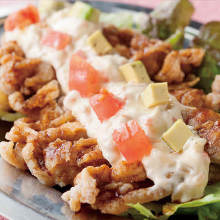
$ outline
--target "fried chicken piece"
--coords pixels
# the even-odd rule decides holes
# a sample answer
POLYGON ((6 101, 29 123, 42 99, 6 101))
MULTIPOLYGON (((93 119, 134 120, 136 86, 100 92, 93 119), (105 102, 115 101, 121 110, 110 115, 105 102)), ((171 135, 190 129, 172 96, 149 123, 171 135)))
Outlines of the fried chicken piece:
POLYGON ((19 47, 15 41, 9 41, 11 42, 4 43, 0 49, 0 58, 1 58, 6 54, 16 55, 20 57, 25 57, 24 53, 20 47, 19 47))
POLYGON ((183 82, 185 75, 181 68, 180 58, 179 53, 178 51, 173 51, 167 55, 164 61, 164 63, 161 70, 160 71, 154 78, 156 81, 163 82, 167 82, 170 84, 174 83, 178 83, 183 82))
POLYGON ((8 42, 6 46, 0 49, 1 58, 0 73, 0 89, 5 93, 9 95, 9 104, 11 108, 15 111, 27 114, 31 113, 32 115, 37 110, 42 109, 46 105, 55 99, 60 95, 60 89, 58 83, 55 79, 56 79, 55 72, 54 68, 49 64, 38 59, 28 59, 24 57, 24 53, 17 44, 16 42, 8 42))
POLYGON ((22 170, 26 170, 27 168, 26 164, 21 154, 21 150, 23 147, 23 145, 19 143, 15 144, 12 142, 6 142, 2 141, 4 142, 0 142, 0 153, 2 158, 9 163, 17 168, 22 170))
POLYGON ((192 73, 194 67, 196 67, 200 66, 204 56, 205 52, 203 49, 191 48, 189 49, 183 49, 179 51, 173 51, 166 56, 163 66, 159 73, 155 76, 155 80, 158 81, 163 82, 167 82, 170 84, 180 83, 183 82, 188 73, 192 73))
POLYGON ((26 78, 29 77, 33 76, 34 72, 34 70, 40 62, 40 60, 38 59, 26 59, 22 57, 19 57, 10 55, 8 56, 7 57, 7 62, 1 65, 0 66, 0 88, 4 93, 9 95, 16 91, 18 91, 26 78))
POLYGON ((15 92, 10 95, 9 96, 9 104, 14 111, 20 112, 28 115, 29 114, 33 114, 33 111, 35 111, 44 107, 51 102, 59 97, 60 93, 59 85, 57 81, 55 80, 53 80, 45 85, 37 91, 35 95, 34 95, 30 98, 26 100, 25 99, 21 92, 15 92))
POLYGON ((98 195, 100 191, 97 187, 99 183, 105 184, 104 183, 110 182, 111 178, 111 171, 109 167, 105 165, 98 167, 88 167, 83 169, 76 177, 74 181, 75 186, 71 188, 71 190, 63 194, 62 197, 63 200, 69 203, 70 207, 73 211, 79 211, 81 207, 81 203, 95 204, 96 200, 96 198, 98 195))
POLYGON ((203 91, 203 90, 196 89, 192 88, 185 88, 183 89, 179 89, 170 91, 171 94, 175 96, 180 103, 184 105, 189 106, 200 108, 203 107, 207 107, 206 102, 206 96, 203 91))
POLYGON ((122 161, 117 164, 113 166, 112 171, 112 179, 115 181, 120 182, 124 182, 129 183, 143 181, 147 178, 146 175, 146 173, 142 163, 141 162, 129 163, 125 162, 127 161, 122 161))
POLYGON ((203 92, 203 90, 192 88, 182 88, 184 89, 179 89, 173 90, 175 89, 170 89, 170 93, 175 96, 180 103, 184 105, 189 106, 200 108, 208 108, 218 112, 220 109, 220 94, 212 92, 207 95, 203 92))
POLYGON ((200 48, 189 48, 187 49, 183 49, 179 51, 181 62, 181 67, 184 73, 192 73, 193 69, 193 67, 199 67, 201 64, 203 60, 205 54, 205 50, 200 48))
POLYGON ((170 44, 164 42, 160 42, 152 46, 143 48, 142 50, 136 51, 138 52, 134 54, 133 59, 136 60, 141 60, 144 64, 146 68, 148 73, 151 77, 152 78, 154 78, 154 74, 155 75, 159 72, 162 67, 164 60, 167 55, 171 50, 171 48, 170 44))
POLYGON ((74 177, 85 167, 90 165, 95 166, 99 166, 103 164, 108 164, 107 160, 105 160, 99 148, 95 139, 88 138, 85 128, 80 123, 76 121, 69 111, 65 112, 55 103, 51 103, 38 113, 38 118, 24 118, 16 120, 11 130, 6 134, 6 138, 11 142, 3 142, 0 146, 6 146, 1 148, 0 153, 8 162, 18 168, 23 168, 15 163, 21 162, 25 165, 24 169, 28 168, 33 175, 38 178, 41 183, 51 186, 56 184, 63 186, 70 184, 73 184, 74 177), (14 158, 18 158, 20 161, 16 162, 14 158), (12 148, 15 144, 16 148, 12 148), (18 149, 17 146, 21 146, 18 149))
POLYGON ((22 93, 26 95, 30 95, 37 91, 44 86, 44 85, 53 80, 56 79, 55 71, 52 65, 49 64, 45 62, 40 62, 38 66, 37 64, 35 71, 35 75, 24 80, 24 84, 22 88, 22 93))
POLYGON ((188 109, 187 111, 183 112, 183 118, 186 124, 193 126, 196 131, 197 131, 199 136, 207 140, 207 144, 205 146, 205 150, 209 155, 211 159, 212 162, 215 163, 220 164, 220 114, 211 110, 203 108, 199 108, 195 109, 188 109))
POLYGON ((139 202, 141 203, 153 201, 158 200, 169 195, 171 193, 163 189, 158 189, 152 186, 152 183, 148 183, 146 178, 144 187, 140 182, 135 183, 131 183, 115 182, 113 178, 112 168, 105 165, 103 165, 99 167, 87 167, 82 170, 82 172, 77 175, 74 181, 75 186, 70 189, 70 191, 66 192, 62 195, 62 199, 68 203, 73 211, 79 211, 81 207, 81 203, 87 203, 91 205, 94 209, 99 209, 102 213, 117 214, 115 215, 125 212, 129 207, 126 205, 129 203, 135 203, 139 202))

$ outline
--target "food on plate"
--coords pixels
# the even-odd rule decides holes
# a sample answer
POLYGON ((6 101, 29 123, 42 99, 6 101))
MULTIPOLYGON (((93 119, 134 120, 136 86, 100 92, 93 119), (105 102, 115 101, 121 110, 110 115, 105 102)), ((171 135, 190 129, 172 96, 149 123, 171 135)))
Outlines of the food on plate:
POLYGON ((39 11, 35 6, 28 6, 9 16, 5 22, 5 32, 1 38, 0 61, 0 116, 2 120, 14 121, 14 124, 5 136, 6 141, 0 142, 0 154, 2 158, 15 167, 22 170, 28 170, 42 183, 49 186, 60 185, 65 191, 61 197, 70 207, 72 211, 78 212, 85 203, 94 209, 107 214, 122 215, 153 219, 166 219, 179 209, 195 207, 194 212, 210 208, 212 203, 220 202, 219 190, 220 138, 220 103, 218 54, 219 50, 214 39, 207 40, 205 32, 209 30, 214 34, 219 24, 211 24, 202 28, 201 32, 193 42, 194 47, 183 48, 184 27, 188 25, 194 9, 189 0, 166 1, 166 2, 149 15, 143 13, 131 12, 103 13, 88 4, 81 2, 66 4, 60 2, 40 1, 39 11), (127 18, 120 23, 120 17, 127 18), (208 77, 207 86, 203 83, 208 77), (215 196, 209 198, 210 193, 215 196))
POLYGON ((150 79, 148 74, 144 65, 141 61, 135 61, 131 63, 128 63, 120 67, 120 70, 124 77, 127 82, 145 83, 150 83, 150 79))

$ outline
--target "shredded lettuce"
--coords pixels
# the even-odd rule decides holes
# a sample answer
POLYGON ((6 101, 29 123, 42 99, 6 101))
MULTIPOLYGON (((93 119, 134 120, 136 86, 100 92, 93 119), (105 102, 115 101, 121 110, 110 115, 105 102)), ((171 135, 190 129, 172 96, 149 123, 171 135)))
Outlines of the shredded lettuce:
POLYGON ((177 209, 179 212, 177 213, 182 214, 197 214, 199 219, 200 220, 216 220, 220 218, 220 183, 216 184, 207 186, 205 191, 205 195, 203 198, 189 202, 180 204, 165 204, 163 207, 163 213, 168 216, 170 216, 177 212, 177 209))
POLYGON ((132 219, 137 220, 156 220, 154 219, 161 220, 166 220, 170 217, 166 215, 163 215, 162 210, 162 205, 157 203, 150 203, 142 205, 143 204, 138 203, 136 204, 128 204, 131 208, 125 213, 122 215, 128 217, 132 217, 132 219))
POLYGON ((126 12, 116 12, 114 13, 101 13, 100 20, 100 22, 102 22, 106 24, 112 24, 119 28, 132 28, 133 23, 133 19, 131 14, 126 12))
POLYGON ((105 24, 110 24, 114 25, 119 28, 132 28, 141 31, 145 29, 146 27, 147 18, 148 18, 147 14, 140 12, 135 12, 127 10, 124 10, 122 11, 110 13, 101 13, 100 19, 100 23, 101 22, 105 24))
POLYGON ((3 111, 0 111, 0 119, 4 121, 12 122, 20 118, 24 117, 24 115, 20 113, 11 113, 3 111))
POLYGON ((202 64, 198 70, 197 74, 200 78, 200 80, 196 87, 203 89, 206 93, 207 93, 211 92, 211 87, 216 75, 220 74, 220 66, 213 56, 208 52, 207 51, 202 64))
POLYGON ((158 38, 164 40, 168 38, 173 34, 179 29, 184 29, 189 23, 191 19, 191 17, 194 11, 194 8, 192 4, 189 0, 175 0, 177 1, 170 0, 166 0, 168 1, 163 1, 154 11, 150 13, 149 18, 147 23, 147 27, 144 33, 150 37, 154 38, 158 38))
POLYGON ((194 38, 193 42, 193 46, 196 47, 204 48, 206 50, 206 54, 203 62, 201 66, 198 71, 198 75, 200 78, 200 82, 198 83, 198 87, 202 89, 208 94, 211 90, 211 86, 214 79, 217 74, 220 74, 220 48, 219 44, 220 38, 220 22, 209 22, 201 27, 199 35, 194 38))
POLYGON ((167 203, 163 205, 152 203, 142 205, 138 203, 136 204, 127 204, 133 209, 129 209, 124 215, 133 217, 133 219, 138 220, 155 220, 153 219, 162 220, 166 220, 171 216, 175 214, 190 215, 198 216, 198 220, 216 220, 220 219, 220 183, 217 184, 206 186, 205 194, 203 198, 188 202, 179 204, 171 203, 167 203))
POLYGON ((171 45, 173 49, 181 49, 183 44, 184 38, 184 31, 180 29, 179 29, 167 39, 166 42, 170 43, 170 45, 171 45))

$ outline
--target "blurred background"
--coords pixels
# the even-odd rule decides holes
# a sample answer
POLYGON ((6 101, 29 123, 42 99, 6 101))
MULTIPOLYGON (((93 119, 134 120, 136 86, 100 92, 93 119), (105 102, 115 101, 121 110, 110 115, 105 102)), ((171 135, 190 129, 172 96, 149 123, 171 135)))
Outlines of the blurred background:
MULTIPOLYGON (((220 0, 191 0, 193 3, 196 9, 196 11, 193 17, 193 19, 201 22, 207 22, 213 20, 220 20, 220 0)), ((32 3, 33 4, 37 4, 37 0, 0 0, 0 17, 1 17, 5 16, 11 12, 23 7, 28 4, 32 3)), ((164 0, 101 0, 106 2, 108 1, 126 3, 139 5, 147 7, 154 7, 164 0)))

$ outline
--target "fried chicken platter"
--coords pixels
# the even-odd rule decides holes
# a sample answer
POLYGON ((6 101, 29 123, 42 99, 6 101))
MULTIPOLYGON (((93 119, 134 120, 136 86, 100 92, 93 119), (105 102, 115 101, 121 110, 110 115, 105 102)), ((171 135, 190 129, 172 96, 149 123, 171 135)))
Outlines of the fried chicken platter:
POLYGON ((219 47, 220 22, 213 22, 203 25, 188 47, 183 47, 185 30, 194 11, 193 5, 188 0, 166 1, 149 14, 129 11, 110 13, 105 13, 83 2, 67 3, 61 1, 41 0, 38 7, 30 5, 8 16, 4 24, 5 33, 1 36, 0 59, 0 120, 13 121, 13 125, 0 143, 0 154, 3 159, 16 168, 30 173, 42 184, 52 187, 57 186, 63 189, 62 199, 70 208, 72 212, 80 212, 85 206, 102 213, 138 219, 168 219, 171 215, 186 214, 198 215, 199 220, 206 219, 220 219, 220 65, 220 51, 219 47))

